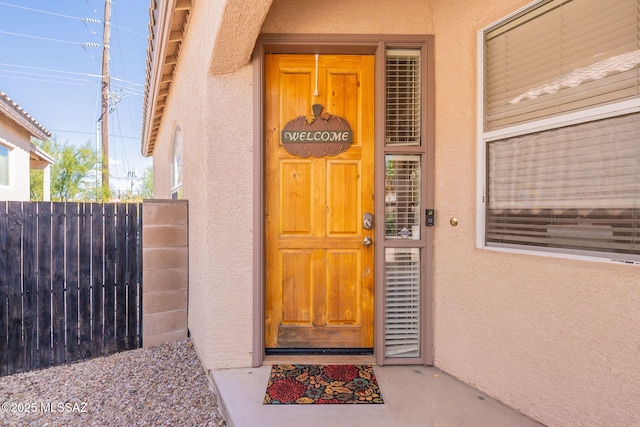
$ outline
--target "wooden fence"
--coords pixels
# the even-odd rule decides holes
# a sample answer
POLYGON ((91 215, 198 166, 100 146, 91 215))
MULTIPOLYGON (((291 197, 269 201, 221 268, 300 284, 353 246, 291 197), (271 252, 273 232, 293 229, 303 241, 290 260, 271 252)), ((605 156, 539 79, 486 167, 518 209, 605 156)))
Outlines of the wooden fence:
POLYGON ((95 357, 141 346, 141 294, 141 230, 142 204, 31 202, 0 202, 0 376, 95 357))

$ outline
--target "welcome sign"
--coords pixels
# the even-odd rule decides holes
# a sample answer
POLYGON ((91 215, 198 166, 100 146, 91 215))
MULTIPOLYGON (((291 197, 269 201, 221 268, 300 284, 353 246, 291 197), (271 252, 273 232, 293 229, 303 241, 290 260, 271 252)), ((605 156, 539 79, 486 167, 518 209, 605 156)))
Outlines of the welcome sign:
POLYGON ((319 157, 336 155, 347 150, 353 140, 353 133, 349 124, 344 118, 323 112, 323 106, 319 104, 313 104, 314 117, 310 122, 306 116, 301 116, 288 122, 281 133, 281 140, 286 151, 291 154, 301 157, 319 157))
POLYGON ((333 142, 352 142, 352 130, 344 131, 342 130, 338 131, 334 130, 316 131, 294 130, 287 130, 282 132, 282 141, 285 143, 308 142, 320 142, 324 143, 333 142))

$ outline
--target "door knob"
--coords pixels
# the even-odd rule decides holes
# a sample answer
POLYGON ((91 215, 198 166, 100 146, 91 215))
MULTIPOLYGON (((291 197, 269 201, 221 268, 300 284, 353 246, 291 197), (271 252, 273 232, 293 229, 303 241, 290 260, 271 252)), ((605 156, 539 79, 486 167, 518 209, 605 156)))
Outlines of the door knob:
POLYGON ((371 237, 367 236, 365 238, 364 236, 363 242, 364 246, 368 247, 372 244, 372 240, 371 237))

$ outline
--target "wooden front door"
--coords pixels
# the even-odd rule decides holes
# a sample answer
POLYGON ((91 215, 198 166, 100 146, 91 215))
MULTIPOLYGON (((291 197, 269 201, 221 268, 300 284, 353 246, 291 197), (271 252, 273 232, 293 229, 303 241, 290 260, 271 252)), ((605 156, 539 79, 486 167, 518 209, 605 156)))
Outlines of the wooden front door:
POLYGON ((265 188, 266 292, 265 344, 267 349, 344 348, 373 348, 374 290, 374 244, 364 245, 365 236, 373 240, 373 230, 363 227, 363 214, 374 212, 374 57, 370 55, 318 55, 269 55, 266 59, 266 142, 265 188), (353 132, 353 141, 347 150, 336 155, 302 157, 286 152, 281 140, 281 133, 287 122, 302 115, 312 116, 313 104, 323 104, 325 112, 346 119, 353 132))

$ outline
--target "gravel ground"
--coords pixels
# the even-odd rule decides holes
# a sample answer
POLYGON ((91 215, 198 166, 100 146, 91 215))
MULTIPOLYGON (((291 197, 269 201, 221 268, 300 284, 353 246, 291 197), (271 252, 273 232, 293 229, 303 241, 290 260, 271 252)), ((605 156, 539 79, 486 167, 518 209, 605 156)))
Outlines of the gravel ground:
POLYGON ((185 340, 147 349, 137 349, 73 364, 17 374, 0 378, 0 425, 23 426, 226 426, 225 422, 218 409, 217 397, 211 388, 191 342, 185 340))

